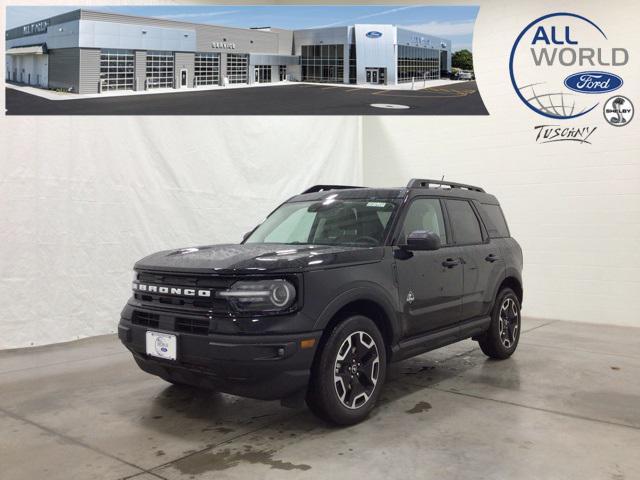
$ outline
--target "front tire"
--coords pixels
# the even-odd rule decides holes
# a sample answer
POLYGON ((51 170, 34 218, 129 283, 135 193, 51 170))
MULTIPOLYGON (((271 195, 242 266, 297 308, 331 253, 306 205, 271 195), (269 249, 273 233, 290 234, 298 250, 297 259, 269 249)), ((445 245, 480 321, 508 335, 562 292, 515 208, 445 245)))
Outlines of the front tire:
POLYGON ((386 375, 386 352, 383 338, 375 323, 367 317, 356 315, 348 318, 334 327, 319 353, 312 369, 311 379, 306 401, 313 413, 326 421, 340 425, 352 425, 365 419, 374 407, 380 394, 386 375))
POLYGON ((518 298, 514 291, 509 288, 504 288, 498 293, 492 312, 492 320, 488 331, 481 337, 478 340, 479 345, 484 354, 495 359, 505 359, 510 357, 515 351, 518 345, 521 328, 521 322, 520 303, 518 298))

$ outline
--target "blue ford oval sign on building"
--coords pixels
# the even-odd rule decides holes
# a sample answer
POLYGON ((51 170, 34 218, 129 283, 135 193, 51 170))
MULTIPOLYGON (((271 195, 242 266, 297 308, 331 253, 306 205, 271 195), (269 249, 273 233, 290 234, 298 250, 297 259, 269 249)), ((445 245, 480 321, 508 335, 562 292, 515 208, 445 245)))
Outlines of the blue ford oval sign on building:
POLYGON ((622 78, 614 74, 598 71, 588 71, 584 72, 579 72, 568 76, 564 81, 564 85, 571 90, 582 93, 594 94, 610 92, 621 87, 623 83, 622 78))
POLYGON ((382 36, 382 33, 378 31, 370 31, 366 33, 366 36, 369 38, 378 38, 382 36))

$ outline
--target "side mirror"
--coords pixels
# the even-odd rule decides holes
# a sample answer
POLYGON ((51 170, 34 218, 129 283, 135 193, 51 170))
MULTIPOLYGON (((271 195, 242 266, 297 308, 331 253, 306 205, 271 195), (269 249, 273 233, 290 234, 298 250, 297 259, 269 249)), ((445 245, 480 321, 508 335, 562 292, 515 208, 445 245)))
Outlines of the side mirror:
POLYGON ((441 241, 439 235, 431 231, 417 230, 412 232, 407 236, 405 249, 411 251, 431 251, 440 249, 441 245, 441 241))

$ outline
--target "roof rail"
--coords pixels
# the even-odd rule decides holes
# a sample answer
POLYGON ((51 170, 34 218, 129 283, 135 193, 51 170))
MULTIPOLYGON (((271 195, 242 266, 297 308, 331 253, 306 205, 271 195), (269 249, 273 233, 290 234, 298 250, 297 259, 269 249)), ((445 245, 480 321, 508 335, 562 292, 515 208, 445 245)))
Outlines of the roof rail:
POLYGON ((476 186, 465 184, 446 181, 442 180, 424 179, 412 179, 407 183, 407 188, 441 188, 444 186, 452 188, 457 188, 464 189, 472 191, 484 193, 485 191, 483 188, 476 186), (432 184, 436 187, 431 187, 432 184))
POLYGON ((324 191, 344 189, 352 189, 363 188, 365 187, 358 186, 336 185, 315 185, 305 190, 300 194, 304 194, 324 191))

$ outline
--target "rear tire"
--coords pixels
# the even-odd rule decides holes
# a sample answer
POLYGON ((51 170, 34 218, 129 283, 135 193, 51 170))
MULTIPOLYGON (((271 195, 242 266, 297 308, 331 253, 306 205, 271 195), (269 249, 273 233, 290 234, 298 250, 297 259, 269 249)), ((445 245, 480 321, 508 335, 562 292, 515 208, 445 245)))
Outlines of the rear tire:
POLYGON ((509 288, 504 288, 498 294, 492 312, 492 319, 489 329, 478 340, 479 345, 484 354, 495 359, 505 359, 510 357, 515 351, 518 345, 521 327, 521 322, 520 303, 517 296, 514 291, 509 288))
POLYGON ((378 328, 372 320, 364 316, 356 315, 348 318, 334 327, 318 355, 312 368, 310 383, 306 398, 307 405, 315 415, 331 423, 342 425, 352 425, 365 419, 374 407, 380 394, 386 375, 386 353, 384 341, 378 328))

